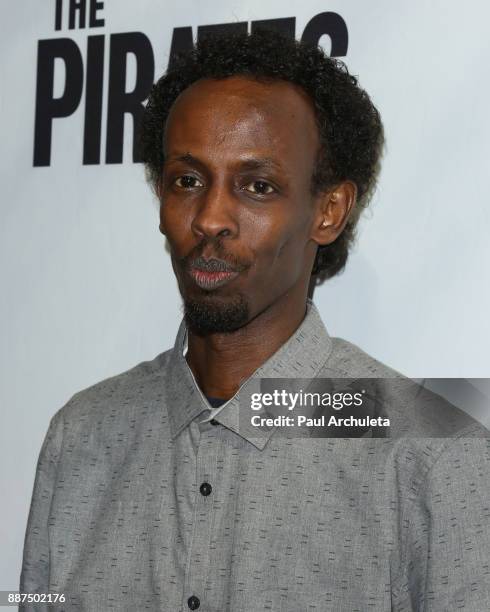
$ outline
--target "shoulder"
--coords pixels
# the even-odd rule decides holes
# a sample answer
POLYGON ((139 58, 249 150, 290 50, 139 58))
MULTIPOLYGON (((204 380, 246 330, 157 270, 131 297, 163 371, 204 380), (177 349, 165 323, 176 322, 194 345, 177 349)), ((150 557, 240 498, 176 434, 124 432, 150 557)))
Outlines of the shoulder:
MULTIPOLYGON (((462 435, 470 435, 490 436, 490 432, 470 415, 472 405, 457 407, 445 398, 429 389, 425 383, 420 383, 411 379, 373 357, 354 344, 343 339, 333 337, 332 347, 329 357, 319 376, 328 377, 350 378, 361 383, 375 395, 377 413, 390 419, 390 437, 420 439, 431 439, 438 448, 442 448, 442 443, 436 443, 436 439, 457 438, 462 435)), ((466 384, 462 378, 461 385, 466 384)))
POLYGON ((98 382, 93 385, 74 394, 69 400, 54 416, 52 420, 56 423, 71 420, 75 417, 82 420, 94 415, 100 414, 115 406, 133 405, 136 401, 140 403, 153 396, 166 372, 172 348, 158 355, 153 359, 142 362, 123 372, 98 382))
POLYGON ((373 357, 356 345, 344 339, 336 337, 331 337, 332 347, 329 359, 325 365, 330 370, 336 370, 340 374, 351 377, 380 378, 404 378, 402 374, 373 357))

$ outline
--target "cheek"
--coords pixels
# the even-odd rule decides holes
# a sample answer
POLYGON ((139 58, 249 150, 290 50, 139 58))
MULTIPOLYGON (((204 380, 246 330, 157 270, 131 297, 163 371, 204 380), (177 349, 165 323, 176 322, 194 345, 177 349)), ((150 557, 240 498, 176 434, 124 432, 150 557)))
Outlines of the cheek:
POLYGON ((297 264, 302 266, 302 257, 305 251, 305 246, 308 241, 308 233, 311 221, 306 215, 299 219, 295 219, 294 222, 282 227, 277 239, 275 247, 275 259, 279 261, 284 260, 288 260, 288 265, 297 264))
POLYGON ((188 233, 187 228, 190 228, 190 220, 183 210, 176 207, 168 203, 163 203, 160 208, 160 225, 168 241, 172 247, 184 242, 188 233))
POLYGON ((282 215, 274 222, 270 221, 257 224, 251 233, 249 239, 250 248, 255 254, 255 260, 263 275, 268 276, 272 275, 277 279, 277 272, 283 270, 287 272, 287 276, 293 275, 295 276, 303 270, 305 263, 306 247, 311 220, 305 215, 301 219, 295 218, 286 224, 282 215))

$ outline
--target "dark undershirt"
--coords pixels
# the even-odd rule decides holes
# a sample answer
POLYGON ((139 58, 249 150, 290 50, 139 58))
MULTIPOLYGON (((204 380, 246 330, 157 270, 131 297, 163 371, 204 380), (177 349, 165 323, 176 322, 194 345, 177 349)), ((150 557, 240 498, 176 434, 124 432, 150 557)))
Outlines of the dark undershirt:
POLYGON ((226 402, 227 400, 225 399, 206 396, 206 398, 208 402, 211 406, 212 408, 216 408, 220 406, 226 402))

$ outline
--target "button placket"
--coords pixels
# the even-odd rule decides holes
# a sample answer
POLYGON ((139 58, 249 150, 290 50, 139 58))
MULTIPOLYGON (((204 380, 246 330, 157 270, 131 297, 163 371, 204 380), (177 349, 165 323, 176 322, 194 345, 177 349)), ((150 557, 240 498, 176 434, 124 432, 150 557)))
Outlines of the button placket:
POLYGON ((210 428, 206 431, 201 431, 198 446, 196 460, 196 478, 197 486, 195 496, 195 508, 192 544, 189 552, 190 556, 185 590, 186 596, 184 609, 196 610, 203 606, 204 591, 210 564, 210 556, 211 544, 216 535, 213 536, 213 527, 214 523, 212 514, 213 494, 213 486, 216 486, 217 458, 216 429, 210 428))

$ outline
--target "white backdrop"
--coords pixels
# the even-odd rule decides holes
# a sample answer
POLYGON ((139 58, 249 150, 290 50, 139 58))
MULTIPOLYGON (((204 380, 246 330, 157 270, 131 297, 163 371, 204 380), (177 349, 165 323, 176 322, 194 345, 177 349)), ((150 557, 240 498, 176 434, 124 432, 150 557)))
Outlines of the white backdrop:
MULTIPOLYGON (((50 417, 73 393, 171 347, 180 318, 180 300, 158 225, 157 205, 145 183, 142 166, 132 162, 132 119, 125 118, 124 164, 104 163, 110 33, 143 32, 152 43, 157 77, 166 69, 173 27, 193 26, 194 36, 199 25, 295 16, 298 38, 311 17, 325 11, 336 11, 348 25, 349 41, 346 62, 381 111, 386 131, 387 148, 378 191, 360 226, 360 238, 344 274, 316 290, 315 298, 330 333, 351 340, 380 360, 412 377, 490 377, 488 360, 490 296, 488 280, 490 213, 488 193, 490 127, 487 118, 490 87, 487 76, 490 54, 488 31, 490 5, 482 1, 417 0, 407 3, 385 0, 359 1, 291 0, 285 5, 278 1, 249 0, 245 3, 222 1, 106 0, 98 14, 106 20, 103 28, 68 30, 66 17, 69 0, 64 0, 63 28, 55 32, 55 0, 1 1, 0 44, 1 198, 0 221, 1 292, 0 296, 1 508, 0 589, 17 589, 25 526, 37 457, 50 417), (88 35, 105 35, 101 164, 82 165, 84 98, 71 116, 53 121, 51 166, 32 167, 38 40, 68 37, 78 44, 85 64, 88 35)), ((54 95, 63 94, 65 73, 62 62, 56 61, 54 95)), ((129 92, 135 82, 136 62, 129 56, 126 86, 129 92)), ((320 40, 329 50, 328 36, 320 40)))

